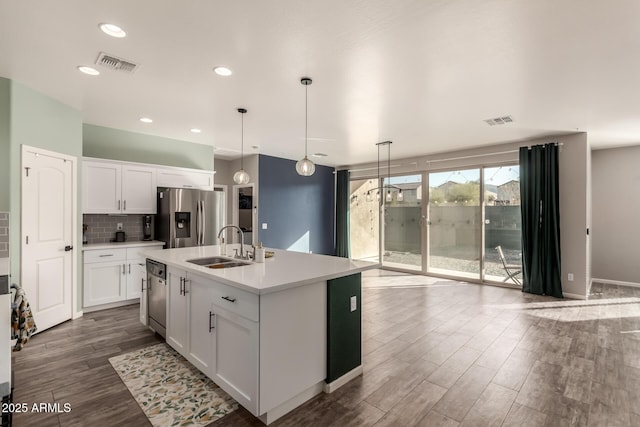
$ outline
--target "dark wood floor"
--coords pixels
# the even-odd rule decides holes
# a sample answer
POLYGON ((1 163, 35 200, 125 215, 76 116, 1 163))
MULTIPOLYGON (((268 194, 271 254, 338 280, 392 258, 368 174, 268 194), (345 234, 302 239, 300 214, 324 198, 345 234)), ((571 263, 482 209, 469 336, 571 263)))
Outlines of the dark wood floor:
MULTIPOLYGON (((454 282, 387 272, 366 273, 363 285, 363 348, 365 373, 330 395, 321 394, 272 425, 281 426, 560 426, 569 425, 602 426, 607 425, 640 426, 640 289, 594 284, 590 301, 560 300, 523 294, 516 290, 454 282)), ((15 414, 14 426, 147 426, 151 425, 108 362, 108 358, 159 342, 158 337, 137 323, 137 305, 89 314, 80 319, 67 322, 35 336, 22 351, 13 355, 15 378, 15 403, 68 402, 72 409, 70 413, 15 414)), ((263 425, 242 408, 212 424, 216 426, 256 426, 263 425)))

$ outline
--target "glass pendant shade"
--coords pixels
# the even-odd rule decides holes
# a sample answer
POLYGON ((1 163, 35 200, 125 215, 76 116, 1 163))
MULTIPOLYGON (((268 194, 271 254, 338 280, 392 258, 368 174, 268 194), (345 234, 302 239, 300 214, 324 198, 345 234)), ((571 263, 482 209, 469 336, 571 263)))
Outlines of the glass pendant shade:
POLYGON ((305 155, 303 159, 299 160, 296 164, 296 170, 299 175, 304 176, 310 176, 314 174, 315 170, 315 166, 313 162, 307 158, 308 132, 308 86, 312 83, 312 79, 304 76, 301 80, 301 84, 305 86, 305 155))
POLYGON ((386 200, 387 202, 391 202, 392 200, 392 195, 390 190, 388 190, 386 196, 386 200))
POLYGON ((401 202, 402 200, 403 202, 403 195, 402 190, 399 190, 397 193, 397 201, 401 202))
POLYGON ((236 184, 243 185, 249 183, 250 179, 250 177, 248 173, 243 169, 242 169, 234 173, 233 179, 236 184))
POLYGON ((296 164, 296 170, 299 175, 304 176, 310 176, 314 174, 315 170, 315 164, 305 156, 303 159, 299 160, 296 164))

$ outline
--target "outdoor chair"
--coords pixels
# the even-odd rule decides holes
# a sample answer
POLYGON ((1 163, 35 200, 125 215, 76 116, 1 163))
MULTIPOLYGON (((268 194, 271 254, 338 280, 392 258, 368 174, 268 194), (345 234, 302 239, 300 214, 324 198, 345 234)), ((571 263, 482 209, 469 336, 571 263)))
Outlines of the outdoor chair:
POLYGON ((521 274, 522 270, 520 265, 509 265, 506 260, 502 249, 499 244, 495 249, 497 250, 504 269, 507 275, 507 277, 502 281, 505 282, 510 279, 517 285, 521 285, 520 280, 515 276, 521 274))

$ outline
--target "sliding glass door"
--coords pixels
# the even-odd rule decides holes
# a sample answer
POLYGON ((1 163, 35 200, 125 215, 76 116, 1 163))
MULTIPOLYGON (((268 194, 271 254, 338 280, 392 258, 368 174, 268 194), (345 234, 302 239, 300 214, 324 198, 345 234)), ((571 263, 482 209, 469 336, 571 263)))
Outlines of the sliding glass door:
POLYGON ((520 273, 513 278, 508 275, 500 255, 500 249, 505 263, 510 267, 509 272, 521 270, 521 224, 519 166, 514 165, 484 168, 484 232, 485 248, 484 263, 484 280, 518 285, 522 277, 520 273))
POLYGON ((380 191, 383 207, 384 216, 382 245, 383 249, 383 266, 411 270, 422 271, 423 260, 422 247, 422 175, 409 175, 395 176, 383 179, 383 186, 380 191))
POLYGON ((379 221, 380 205, 379 199, 375 197, 378 188, 377 179, 363 179, 350 181, 350 249, 352 258, 374 262, 379 262, 380 246, 380 225, 379 221))
POLYGON ((467 169, 450 171, 429 173, 428 232, 428 249, 427 272, 437 274, 473 279, 480 279, 481 236, 480 169, 467 169))
POLYGON ((509 273, 521 269, 521 242, 519 168, 516 164, 494 167, 483 167, 394 176, 379 180, 374 178, 351 181, 350 228, 351 253, 353 258, 380 262, 385 267, 478 281, 484 281, 518 286, 522 275, 510 277, 509 273), (423 191, 423 184, 429 190, 423 191))

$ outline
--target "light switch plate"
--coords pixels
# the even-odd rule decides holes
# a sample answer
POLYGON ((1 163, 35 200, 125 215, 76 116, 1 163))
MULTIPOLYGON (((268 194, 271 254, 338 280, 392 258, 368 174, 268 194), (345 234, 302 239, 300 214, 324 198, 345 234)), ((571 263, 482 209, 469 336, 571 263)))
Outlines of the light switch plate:
POLYGON ((351 312, 356 311, 357 307, 357 296, 353 296, 351 297, 350 298, 350 310, 351 312))
POLYGON ((268 224, 266 223, 262 223, 262 229, 265 230, 268 228, 268 224))

